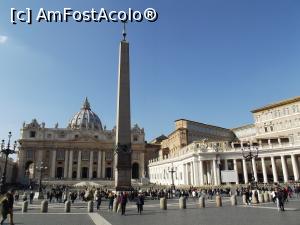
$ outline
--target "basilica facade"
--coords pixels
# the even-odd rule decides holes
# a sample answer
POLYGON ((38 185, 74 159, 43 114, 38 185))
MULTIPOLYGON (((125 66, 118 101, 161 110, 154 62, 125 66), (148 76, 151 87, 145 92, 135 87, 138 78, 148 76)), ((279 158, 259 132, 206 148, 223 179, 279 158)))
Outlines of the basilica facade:
POLYGON ((233 179, 231 184, 248 184, 253 180, 260 183, 274 183, 299 182, 300 148, 300 97, 285 100, 256 109, 252 111, 254 122, 255 123, 232 129, 226 129, 224 128, 182 119, 175 121, 175 131, 169 135, 153 141, 160 145, 159 156, 149 161, 149 176, 152 183, 167 185, 174 183, 176 185, 191 185, 195 186, 212 185, 219 185, 228 183, 228 180, 222 178, 222 174, 231 174, 233 179), (247 160, 244 156, 248 155, 250 151, 257 157, 247 160))
MULTIPOLYGON (((109 130, 102 126, 101 120, 91 109, 88 99, 86 98, 80 110, 70 120, 67 127, 61 129, 57 124, 52 128, 46 127, 45 123, 40 123, 34 118, 31 123, 24 123, 21 129, 21 133, 18 159, 18 179, 21 183, 36 182, 39 178, 41 168, 43 172, 43 180, 46 182, 65 181, 92 180, 111 180, 114 176, 115 132, 115 128, 109 130)), ((144 130, 137 125, 134 125, 131 131, 132 153, 132 179, 139 179, 146 176, 147 163, 152 153, 155 148, 145 142, 145 135, 144 130)))

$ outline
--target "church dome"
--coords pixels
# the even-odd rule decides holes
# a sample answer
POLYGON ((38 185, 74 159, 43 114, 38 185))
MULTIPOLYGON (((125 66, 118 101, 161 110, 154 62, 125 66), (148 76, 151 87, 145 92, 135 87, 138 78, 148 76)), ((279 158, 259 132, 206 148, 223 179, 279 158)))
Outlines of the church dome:
POLYGON ((98 116, 91 110, 90 105, 90 104, 87 98, 86 98, 80 111, 76 113, 70 121, 68 127, 68 128, 75 129, 97 130, 102 130, 102 125, 100 120, 98 116))

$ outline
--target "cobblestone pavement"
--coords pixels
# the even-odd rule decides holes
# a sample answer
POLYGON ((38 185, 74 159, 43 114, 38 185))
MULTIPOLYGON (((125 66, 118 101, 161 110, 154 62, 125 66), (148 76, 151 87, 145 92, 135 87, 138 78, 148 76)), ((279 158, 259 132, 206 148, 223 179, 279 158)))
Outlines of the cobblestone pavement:
POLYGON ((168 209, 164 211, 159 209, 159 200, 152 200, 146 201, 142 215, 138 215, 135 203, 128 203, 127 210, 125 216, 107 211, 107 202, 103 201, 100 211, 94 209, 94 213, 87 213, 87 203, 83 202, 77 202, 72 206, 71 213, 64 213, 64 204, 60 203, 53 203, 49 204, 49 209, 48 213, 40 213, 40 202, 36 202, 32 205, 29 205, 29 209, 27 213, 21 213, 21 202, 15 204, 15 224, 34 225, 115 225, 164 225, 168 224, 177 225, 213 225, 217 224, 228 225, 253 225, 257 224, 270 225, 284 225, 282 224, 296 225, 300 225, 300 199, 296 199, 290 200, 286 207, 286 212, 278 212, 275 203, 264 203, 253 206, 247 206, 241 205, 241 198, 238 199, 239 206, 230 206, 228 198, 223 198, 223 207, 216 208, 214 200, 206 200, 206 208, 202 209, 198 208, 197 204, 197 200, 189 199, 187 203, 187 209, 181 211, 178 207, 178 199, 168 200, 168 209))

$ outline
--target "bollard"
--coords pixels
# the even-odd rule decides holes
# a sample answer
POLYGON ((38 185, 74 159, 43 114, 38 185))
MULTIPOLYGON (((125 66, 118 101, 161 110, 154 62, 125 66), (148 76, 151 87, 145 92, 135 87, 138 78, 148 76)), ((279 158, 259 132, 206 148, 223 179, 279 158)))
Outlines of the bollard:
POLYGON ((48 211, 48 201, 47 200, 43 200, 41 203, 41 212, 43 213, 47 213, 48 211))
POLYGON ((70 201, 66 201, 65 204, 65 212, 67 213, 71 212, 71 202, 70 201))
POLYGON ((252 197, 251 203, 253 204, 257 204, 258 202, 258 200, 254 193, 253 192, 252 197))
POLYGON ((201 196, 200 198, 199 196, 199 208, 205 208, 205 197, 201 196))
POLYGON ((264 192, 264 201, 266 202, 270 202, 269 196, 268 192, 264 192))
POLYGON ((26 213, 28 210, 28 201, 24 201, 22 204, 22 213, 26 213))
POLYGON ((94 206, 93 201, 88 201, 88 213, 94 212, 93 211, 93 204, 94 206))
POLYGON ((218 195, 216 197, 216 207, 222 207, 222 202, 221 197, 222 196, 218 195))
POLYGON ((264 203, 264 195, 260 193, 259 195, 258 193, 258 202, 260 203, 264 203))
POLYGON ((244 193, 242 197, 243 203, 243 204, 247 205, 246 199, 246 195, 244 193))
POLYGON ((237 199, 236 195, 232 195, 230 199, 231 203, 231 206, 236 206, 237 204, 237 199))
POLYGON ((116 197, 113 202, 113 212, 115 212, 116 214, 118 207, 118 200, 116 197))
POLYGON ((179 208, 182 209, 186 209, 186 198, 182 196, 182 197, 179 198, 179 208))
POLYGON ((165 197, 161 197, 163 198, 160 198, 160 209, 165 210, 167 210, 167 199, 165 197))
POLYGON ((272 192, 268 192, 269 197, 270 201, 273 201, 273 197, 271 193, 272 192))

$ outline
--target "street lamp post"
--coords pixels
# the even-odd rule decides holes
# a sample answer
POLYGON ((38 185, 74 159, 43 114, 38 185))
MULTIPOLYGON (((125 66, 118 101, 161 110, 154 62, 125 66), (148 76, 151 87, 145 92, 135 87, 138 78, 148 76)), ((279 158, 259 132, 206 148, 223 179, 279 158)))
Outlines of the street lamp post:
POLYGON ((39 186, 38 190, 39 194, 38 195, 38 199, 44 199, 44 197, 42 189, 42 177, 44 170, 45 170, 49 167, 43 165, 43 164, 42 160, 38 166, 36 166, 36 168, 39 172, 40 173, 39 182, 39 186))
POLYGON ((9 138, 6 147, 5 146, 5 142, 6 141, 2 140, 1 147, 1 153, 5 155, 5 164, 4 169, 1 180, 0 188, 0 192, 1 194, 5 194, 6 192, 6 178, 7 168, 8 156, 11 154, 17 153, 16 152, 15 150, 17 146, 17 142, 15 140, 13 147, 13 149, 10 149, 11 145, 11 139, 12 135, 11 132, 9 132, 8 137, 9 138))
POLYGON ((169 171, 171 174, 171 183, 172 181, 171 186, 171 190, 175 190, 174 178, 174 174, 176 171, 175 169, 174 171, 173 163, 170 171, 169 169, 169 171))
MULTIPOLYGON (((242 146, 242 149, 241 147, 243 158, 247 161, 245 162, 250 161, 251 164, 252 159, 257 159, 258 157, 258 147, 254 147, 249 144, 251 143, 248 143, 248 145, 246 149, 242 146)), ((252 165, 251 168, 251 176, 250 187, 256 187, 256 183, 254 175, 254 165, 252 165)))

